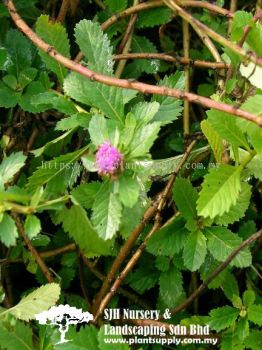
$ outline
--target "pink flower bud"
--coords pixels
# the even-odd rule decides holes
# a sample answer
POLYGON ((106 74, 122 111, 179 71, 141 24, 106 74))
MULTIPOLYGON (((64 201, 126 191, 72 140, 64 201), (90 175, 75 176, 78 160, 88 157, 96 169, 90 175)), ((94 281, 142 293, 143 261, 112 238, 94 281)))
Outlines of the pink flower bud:
POLYGON ((119 168, 123 160, 123 156, 116 148, 111 145, 109 141, 105 141, 104 143, 100 145, 96 154, 96 165, 98 169, 99 174, 104 175, 106 175, 115 174, 116 172, 119 168))

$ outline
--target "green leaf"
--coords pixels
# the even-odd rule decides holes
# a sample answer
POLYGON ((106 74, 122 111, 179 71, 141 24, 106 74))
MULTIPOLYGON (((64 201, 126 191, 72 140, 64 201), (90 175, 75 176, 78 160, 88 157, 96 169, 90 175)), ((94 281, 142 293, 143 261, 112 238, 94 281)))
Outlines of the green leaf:
POLYGON ((126 282, 133 289, 140 294, 144 294, 147 290, 149 290, 155 286, 157 284, 159 276, 154 267, 150 265, 146 266, 142 265, 142 266, 138 268, 127 277, 126 282))
POLYGON ((60 178, 61 182, 61 176, 69 172, 71 177, 72 170, 75 166, 74 162, 75 162, 85 153, 89 146, 86 147, 71 153, 66 154, 55 158, 51 161, 43 163, 37 169, 28 180, 27 187, 28 191, 35 191, 37 188, 42 186, 54 179, 56 180, 60 178))
POLYGON ((72 130, 76 128, 81 127, 86 130, 89 126, 90 119, 90 115, 86 113, 78 113, 66 118, 65 118, 57 122, 55 129, 61 131, 72 130))
POLYGON ((170 21, 172 16, 172 11, 168 8, 151 8, 153 9, 149 9, 146 11, 142 11, 138 14, 138 18, 136 22, 136 27, 139 28, 145 28, 152 27, 164 24, 170 21))
POLYGON ((0 222, 0 239, 3 244, 7 247, 14 246, 16 243, 16 238, 18 237, 18 233, 16 225, 14 221, 8 214, 4 213, 1 221, 0 222))
MULTIPOLYGON (((168 124, 175 120, 180 116, 183 109, 182 105, 182 101, 170 97, 158 95, 153 95, 152 100, 160 103, 160 107, 153 121, 160 121, 162 125, 168 124)), ((184 76, 183 72, 178 71, 174 74, 169 76, 165 76, 164 79, 159 81, 158 85, 182 90, 184 89, 184 76)))
POLYGON ((187 268, 191 271, 196 271, 203 263, 205 259, 207 251, 206 246, 206 239, 202 232, 200 231, 196 231, 198 232, 191 232, 186 241, 184 246, 183 257, 184 263, 187 268))
POLYGON ((258 305, 254 304, 250 306, 249 306, 247 311, 248 315, 248 319, 259 326, 262 326, 262 305, 258 305))
POLYGON ((96 72, 108 75, 113 75, 113 64, 112 57, 113 51, 109 40, 106 34, 104 34, 99 24, 88 20, 82 20, 75 26, 75 35, 76 41, 88 61, 88 65, 90 69, 96 72))
POLYGON ((247 338, 246 338, 244 343, 246 347, 246 348, 254 350, 261 350, 262 346, 262 334, 260 330, 253 330, 255 331, 251 331, 251 332, 247 338))
POLYGON ((256 23, 253 27, 248 36, 247 37, 246 41, 253 51, 260 57, 262 56, 262 52, 261 45, 260 46, 262 39, 262 28, 260 23, 256 23))
POLYGON ((37 217, 34 215, 28 215, 26 218, 24 227, 25 229, 25 231, 29 239, 31 239, 38 235, 40 233, 41 229, 41 222, 38 217, 37 217))
POLYGON ((70 237, 74 239, 77 245, 82 249, 86 256, 91 258, 102 255, 109 255, 112 242, 110 241, 106 242, 99 237, 96 231, 92 225, 85 211, 80 205, 74 205, 69 209, 66 208, 58 214, 58 217, 63 226, 64 230, 69 233, 70 237))
POLYGON ((191 219, 196 219, 197 215, 196 210, 196 203, 198 198, 198 194, 196 190, 187 179, 181 178, 177 178, 173 187, 173 198, 175 202, 176 205, 184 218, 188 220, 191 219))
POLYGON ((32 329, 30 326, 18 321, 17 320, 14 326, 10 328, 6 328, 5 329, 3 325, 0 325, 0 346, 2 350, 32 350, 34 349, 32 341, 32 335, 33 337, 32 329))
POLYGON ((59 284, 55 283, 51 283, 42 286, 29 294, 25 297, 21 299, 19 303, 13 307, 8 309, 1 314, 0 315, 7 314, 5 313, 10 313, 20 320, 28 321, 34 319, 35 319, 35 315, 43 311, 47 310, 56 303, 59 298, 61 290, 59 284))
POLYGON ((32 56, 31 45, 28 39, 20 32, 18 30, 10 29, 7 33, 5 41, 5 46, 7 49, 10 58, 13 64, 12 66, 8 68, 9 73, 14 74, 18 78, 19 73, 26 68, 31 66, 32 60, 32 56))
POLYGON ((208 121, 221 138, 226 140, 233 145, 238 146, 242 146, 247 149, 249 149, 249 147, 245 137, 243 133, 237 124, 236 118, 231 115, 227 113, 215 110, 211 110, 207 112, 208 117, 208 121))
MULTIPOLYGON (((157 51, 155 46, 154 45, 148 38, 141 36, 134 35, 133 38, 131 47, 132 51, 132 52, 139 53, 147 52, 150 53, 156 53, 157 51)), ((159 61, 157 60, 152 60, 140 59, 135 62, 135 65, 140 72, 145 72, 149 74, 152 74, 157 72, 159 67, 159 61)))
POLYGON ((106 335, 106 332, 105 327, 111 326, 109 325, 104 325, 104 326, 100 328, 98 335, 99 350, 130 350, 130 348, 127 344, 123 343, 123 337, 119 335, 106 335))
MULTIPOLYGON (((53 92, 48 92, 47 91, 37 94, 35 94, 31 99, 31 103, 37 107, 41 108, 43 111, 54 108, 64 114, 70 115, 74 114, 78 112, 78 110, 74 103, 67 98, 63 95, 58 95, 57 93, 53 92)), ((58 122, 62 122, 64 120, 62 120, 58 122)))
POLYGON ((212 168, 206 176, 205 176, 204 180, 197 204, 197 211, 199 216, 214 218, 218 215, 220 216, 229 211, 231 206, 236 204, 241 188, 240 177, 241 171, 241 167, 236 167, 228 165, 222 165, 218 168, 212 168))
POLYGON ((123 10, 127 7, 128 1, 126 0, 104 0, 105 3, 109 8, 112 12, 113 13, 118 12, 123 10))
POLYGON ((243 294, 243 302, 245 307, 249 307, 254 304, 255 300, 255 295, 254 291, 250 290, 246 290, 243 294))
POLYGON ((245 317, 240 320, 237 325, 236 331, 238 338, 242 341, 248 336, 249 332, 249 323, 247 317, 245 317))
POLYGON ((151 103, 145 102, 139 102, 131 109, 131 113, 135 116, 135 118, 137 121, 137 126, 140 127, 140 126, 148 124, 154 117, 157 113, 159 109, 160 106, 159 103, 155 102, 149 102, 151 103))
POLYGON ((242 183, 241 186, 241 191, 236 204, 231 206, 228 212, 223 214, 222 216, 219 216, 215 218, 214 222, 219 225, 223 225, 226 226, 240 220, 245 214, 245 213, 248 208, 250 203, 251 193, 251 186, 247 183, 242 183))
POLYGON ((8 57, 8 53, 6 48, 2 47, 0 47, 0 70, 4 70, 5 69, 5 65, 8 57))
POLYGON ((157 234, 152 236, 147 245, 147 251, 154 255, 167 256, 171 257, 178 253, 183 249, 186 239, 188 235, 188 231, 186 229, 184 220, 176 219, 175 221, 168 225, 160 229, 157 234))
MULTIPOLYGON (((248 172, 256 178, 262 181, 262 157, 258 155, 256 155, 246 166, 246 167, 248 170, 248 172)), ((249 154, 248 152, 244 150, 239 148, 238 150, 239 154, 239 161, 242 162, 249 156, 249 154)), ((234 160, 234 157, 231 153, 230 155, 232 159, 233 158, 234 160)))
POLYGON ((0 82, 0 107, 9 108, 15 107, 17 104, 19 100, 19 95, 17 94, 9 88, 0 82))
MULTIPOLYGON (((51 22, 48 15, 41 15, 38 19, 36 23, 36 33, 46 42, 52 47, 56 49, 59 53, 66 57, 70 57, 70 49, 68 37, 65 29, 59 22, 53 23, 51 22)), ((56 74, 60 83, 62 83, 67 73, 67 69, 63 65, 52 58, 46 53, 42 51, 39 51, 40 56, 48 68, 56 74)))
POLYGON ((183 281, 181 272, 174 266, 173 266, 166 272, 162 272, 159 279, 160 291, 160 295, 164 301, 167 306, 168 307, 172 307, 176 306, 177 303, 183 292, 183 281))
POLYGON ((22 152, 16 152, 18 153, 13 153, 9 156, 3 160, 0 166, 0 187, 1 187, 9 181, 11 181, 14 175, 24 166, 26 158, 26 156, 24 156, 22 152))
POLYGON ((228 306, 225 306, 212 310, 209 314, 211 318, 209 322, 210 327, 218 332, 229 327, 230 326, 235 322, 238 316, 239 311, 236 309, 232 307, 228 306))
POLYGON ((144 126, 143 126, 135 131, 132 141, 130 142, 129 149, 130 151, 128 155, 129 159, 134 158, 145 156, 146 156, 153 144, 157 136, 160 129, 160 124, 159 122, 155 122, 144 126))
POLYGON ((119 228, 121 217, 122 207, 117 195, 113 193, 111 184, 109 182, 105 182, 98 193, 93 206, 93 211, 92 220, 96 230, 97 230, 98 234, 103 240, 107 240, 112 238, 116 233, 119 228))
MULTIPOLYGON (((233 233, 225 227, 210 227, 205 229, 205 233, 208 240, 207 246, 212 255, 219 261, 223 261, 229 256, 231 252, 235 249, 241 244, 242 240, 239 236, 233 233)), ((251 265, 252 261, 252 257, 250 251, 247 249, 245 249, 240 251, 238 255, 231 261, 231 266, 236 266, 241 268, 246 267, 251 265)))
POLYGON ((67 77, 64 82, 64 91, 71 97, 77 101, 90 106, 94 106, 102 110, 105 115, 121 123, 122 125, 124 117, 123 94, 122 89, 113 86, 109 86, 91 81, 84 77, 79 74, 72 72, 67 77))
POLYGON ((132 208, 136 203, 138 199, 140 188, 139 184, 136 178, 123 174, 119 177, 119 198, 122 203, 125 207, 129 207, 132 208))
POLYGON ((120 134, 119 130, 115 122, 115 121, 107 119, 100 115, 94 115, 90 121, 88 130, 90 135, 91 140, 94 145, 98 147, 99 146, 106 141, 109 141, 112 145, 116 147, 118 145, 120 134))
POLYGON ((234 41, 238 41, 242 38, 244 31, 244 27, 247 26, 253 26, 254 24, 253 18, 252 14, 244 11, 236 11, 234 14, 233 23, 232 21, 231 39, 234 41))
POLYGON ((223 140, 212 126, 209 121, 205 120, 204 119, 201 123, 201 128, 209 143, 213 151, 217 162, 220 163, 221 161, 223 150, 223 140))
POLYGON ((100 189, 101 183, 97 182, 89 182, 91 183, 86 183, 82 184, 72 190, 71 195, 73 198, 75 200, 82 206, 87 209, 91 209, 94 203, 97 193, 100 189))

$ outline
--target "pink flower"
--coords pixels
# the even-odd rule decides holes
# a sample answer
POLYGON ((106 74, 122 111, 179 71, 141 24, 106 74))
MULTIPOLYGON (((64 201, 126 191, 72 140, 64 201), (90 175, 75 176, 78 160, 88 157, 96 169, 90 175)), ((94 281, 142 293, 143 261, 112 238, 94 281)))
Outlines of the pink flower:
POLYGON ((120 167, 121 163, 123 160, 123 156, 116 148, 111 145, 109 141, 105 141, 104 143, 100 145, 96 154, 96 165, 98 169, 99 174, 104 175, 106 175, 115 174, 119 167, 120 167))

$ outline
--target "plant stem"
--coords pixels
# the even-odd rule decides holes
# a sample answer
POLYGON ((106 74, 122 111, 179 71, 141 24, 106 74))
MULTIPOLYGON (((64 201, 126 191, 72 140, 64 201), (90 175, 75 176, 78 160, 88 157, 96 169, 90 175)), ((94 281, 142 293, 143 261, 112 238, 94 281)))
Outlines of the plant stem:
MULTIPOLYGON (((253 114, 239 109, 233 106, 219 102, 191 93, 184 92, 177 89, 173 89, 163 86, 157 86, 134 81, 107 76, 97 73, 67 58, 60 54, 51 46, 46 43, 41 39, 36 34, 22 19, 17 12, 12 0, 7 0, 7 7, 11 17, 18 28, 39 48, 47 53, 51 57, 69 69, 75 71, 84 76, 92 81, 96 81, 109 86, 117 86, 123 88, 136 90, 141 92, 144 94, 155 94, 173 97, 180 99, 187 99, 190 103, 200 104, 205 107, 212 108, 234 115, 253 122, 262 127, 262 118, 253 114)), ((261 60, 261 66, 262 64, 262 59, 258 59, 261 60)))
MULTIPOLYGON (((190 38, 189 25, 187 21, 183 20, 182 19, 183 33, 183 46, 184 58, 189 59, 190 42, 190 38)), ((183 121, 183 129, 184 135, 188 135, 190 132, 190 105, 188 100, 184 100, 183 121)), ((186 66, 184 70, 185 80, 185 92, 189 92, 190 90, 190 67, 186 66)))

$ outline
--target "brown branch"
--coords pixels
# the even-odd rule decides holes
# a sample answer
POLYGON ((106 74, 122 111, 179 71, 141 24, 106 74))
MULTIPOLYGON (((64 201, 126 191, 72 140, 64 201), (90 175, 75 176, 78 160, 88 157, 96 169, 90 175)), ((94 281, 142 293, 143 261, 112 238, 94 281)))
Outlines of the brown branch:
POLYGON ((152 228, 144 240, 140 245, 134 254, 128 262, 115 281, 107 294, 103 298, 100 303, 99 307, 96 313, 94 318, 94 322, 96 322, 109 302, 115 294, 118 289, 128 274, 134 267, 141 256, 146 247, 147 243, 154 234, 158 231, 161 226, 160 219, 160 215, 163 208, 172 190, 173 185, 178 173, 185 163, 192 150, 196 143, 195 139, 187 148, 176 169, 174 173, 170 177, 165 189, 161 192, 157 206, 155 222, 152 228))
POLYGON ((53 250, 41 252, 39 253, 41 257, 42 258, 44 259, 56 256, 57 255, 62 254, 67 252, 71 252, 76 250, 76 245, 74 243, 70 243, 72 244, 69 244, 60 248, 57 248, 53 250))
POLYGON ((70 0, 62 0, 62 4, 60 8, 58 16, 56 20, 58 22, 63 23, 65 19, 68 9, 69 11, 70 5, 70 0))
POLYGON ((113 56, 114 61, 115 60, 128 59, 157 59, 184 65, 193 66, 202 68, 219 69, 227 69, 231 66, 230 65, 224 62, 211 62, 199 60, 195 60, 188 58, 184 57, 180 57, 177 55, 168 54, 162 53, 129 53, 127 54, 118 54, 113 56))
MULTIPOLYGON (((183 35, 183 45, 184 57, 189 60, 190 42, 190 38, 189 23, 184 20, 182 21, 183 35)), ((183 121, 183 129, 184 135, 188 135, 190 132, 190 105, 188 100, 184 100, 183 121)), ((186 66, 184 70, 185 80, 185 91, 188 92, 190 91, 190 67, 186 66)))
MULTIPOLYGON (((233 15, 237 10, 237 8, 238 0, 231 0, 230 5, 230 11, 233 15)), ((228 29, 228 36, 230 36, 232 28, 233 21, 232 17, 230 20, 229 18, 228 29)))
POLYGON ((189 13, 179 6, 177 4, 174 0, 163 0, 166 4, 169 7, 178 13, 182 18, 190 23, 194 28, 197 27, 205 34, 217 42, 221 45, 228 48, 234 52, 239 55, 244 59, 248 61, 251 61, 262 68, 262 58, 257 57, 254 52, 248 52, 238 45, 231 42, 198 20, 189 13))
POLYGON ((18 231, 20 235, 23 239, 28 248, 35 260, 41 270, 49 283, 53 282, 53 277, 44 261, 42 259, 37 250, 35 249, 30 240, 27 236, 24 230, 24 228, 20 218, 19 214, 12 212, 11 214, 12 216, 15 221, 18 231))
POLYGON ((206 287, 220 274, 241 251, 248 246, 254 242, 262 236, 262 229, 252 235, 247 239, 244 241, 235 249, 233 251, 227 258, 224 262, 219 265, 209 276, 188 298, 182 303, 175 308, 169 311, 174 315, 183 310, 197 297, 201 294, 206 287))
MULTIPOLYGON (((36 33, 25 23, 17 12, 12 0, 7 0, 7 7, 11 17, 18 28, 39 48, 47 53, 51 57, 69 69, 74 71, 91 80, 92 81, 96 81, 106 85, 113 86, 140 91, 144 94, 155 94, 173 97, 180 99, 186 99, 192 103, 199 104, 205 107, 219 110, 242 118, 255 123, 258 125, 262 126, 262 118, 251 113, 242 110, 237 107, 218 102, 192 93, 187 93, 177 89, 173 89, 163 86, 157 86, 134 81, 130 81, 126 79, 118 79, 114 77, 106 76, 95 72, 67 58, 60 54, 51 46, 46 43, 36 35, 36 33)), ((249 58, 252 59, 257 62, 253 55, 249 58)), ((258 62, 262 61, 260 58, 258 62)))

